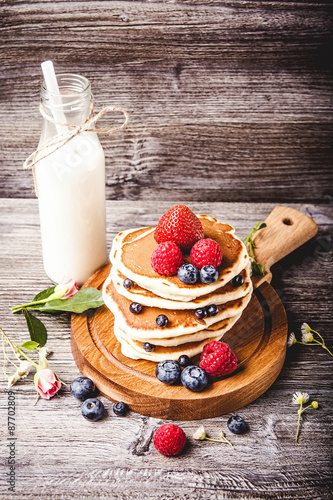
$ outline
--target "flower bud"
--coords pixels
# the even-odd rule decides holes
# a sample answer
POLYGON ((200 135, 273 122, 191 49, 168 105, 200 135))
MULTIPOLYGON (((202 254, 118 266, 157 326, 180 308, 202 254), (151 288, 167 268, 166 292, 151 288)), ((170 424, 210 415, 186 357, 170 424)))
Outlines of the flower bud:
POLYGON ((17 381, 26 377, 29 373, 32 368, 32 364, 26 360, 22 360, 24 361, 21 361, 19 366, 16 371, 12 376, 8 378, 8 388, 12 387, 17 381))
POLYGON ((71 279, 67 281, 59 284, 55 287, 54 292, 48 299, 49 300, 63 299, 67 299, 73 296, 79 290, 76 281, 72 279, 71 279))
POLYGON ((49 368, 37 371, 34 378, 34 382, 37 390, 41 397, 45 399, 49 399, 53 397, 57 393, 61 387, 61 382, 56 378, 55 374, 49 368))
POLYGON ((193 435, 193 438, 199 440, 204 440, 206 437, 206 433, 204 427, 205 426, 200 426, 195 432, 193 435))

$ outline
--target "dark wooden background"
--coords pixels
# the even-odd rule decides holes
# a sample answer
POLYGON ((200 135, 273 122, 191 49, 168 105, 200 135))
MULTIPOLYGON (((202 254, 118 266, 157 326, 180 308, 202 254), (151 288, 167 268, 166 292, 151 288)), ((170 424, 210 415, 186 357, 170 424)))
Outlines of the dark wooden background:
MULTIPOLYGON (((273 286, 280 291, 288 316, 290 329, 299 334, 301 322, 306 321, 324 336, 329 347, 333 347, 332 140, 333 123, 332 1, 233 1, 229 0, 155 1, 96 1, 0 0, 0 286, 1 326, 9 335, 27 338, 24 318, 11 314, 9 307, 27 301, 50 284, 42 266, 38 211, 31 172, 21 170, 23 162, 38 144, 41 121, 38 111, 42 60, 52 59, 57 72, 77 72, 91 79, 97 111, 108 104, 123 106, 131 114, 128 128, 110 137, 101 137, 107 159, 107 227, 109 248, 116 233, 127 228, 154 224, 171 205, 185 202, 193 211, 210 214, 233 224, 243 238, 258 220, 264 220, 277 203, 293 206, 313 217, 320 228, 317 237, 273 267, 273 286)), ((330 500, 332 496, 332 359, 322 348, 295 346, 287 354, 285 365, 276 382, 263 396, 238 412, 246 419, 251 430, 244 436, 233 436, 226 428, 227 415, 198 422, 177 422, 188 435, 188 446, 183 455, 171 459, 158 454, 151 441, 155 429, 166 422, 132 413, 123 419, 113 416, 111 402, 103 398, 107 411, 106 418, 94 425, 81 418, 78 403, 64 386, 60 397, 33 405, 35 394, 31 377, 14 387, 17 404, 17 493, 10 496, 4 483, 8 467, 3 447, 0 460, 0 499, 41 499, 198 500, 330 500), (321 404, 318 410, 309 411, 303 420, 299 446, 294 443, 298 408, 290 403, 294 391, 306 391, 321 404), (217 443, 195 442, 191 436, 200 423, 213 438, 222 428, 235 445, 234 451, 217 443)), ((70 315, 55 318, 42 316, 49 333, 49 347, 55 351, 49 363, 68 385, 79 374, 70 350, 70 315)), ((4 377, 0 377, 1 443, 7 441, 7 391, 4 377)))
POLYGON ((41 79, 40 62, 52 58, 57 72, 77 72, 91 79, 97 110, 108 104, 124 106, 131 116, 127 130, 102 140, 107 158, 107 199, 119 199, 241 201, 260 201, 329 203, 332 199, 332 18, 333 5, 331 1, 217 1, 201 0, 175 2, 151 1, 2 1, 0 61, 1 73, 1 115, 0 144, 1 150, 0 197, 34 197, 31 174, 21 170, 22 162, 37 145, 40 131, 38 104, 41 79))

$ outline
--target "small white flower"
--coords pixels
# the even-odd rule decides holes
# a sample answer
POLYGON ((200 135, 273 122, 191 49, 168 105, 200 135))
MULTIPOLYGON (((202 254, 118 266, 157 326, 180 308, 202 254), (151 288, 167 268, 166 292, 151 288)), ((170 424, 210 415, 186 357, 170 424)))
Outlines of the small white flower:
POLYGON ((297 342, 294 332, 291 332, 288 339, 287 344, 288 347, 290 347, 297 342))
POLYGON ((309 325, 307 323, 303 323, 301 326, 301 331, 302 335, 306 333, 310 333, 311 329, 309 325))
POLYGON ((19 379, 20 378, 17 371, 16 370, 15 374, 8 378, 8 385, 7 387, 9 388, 13 386, 19 379))
POLYGON ((18 380, 25 378, 30 372, 32 368, 32 367, 31 363, 26 360, 22 360, 24 361, 21 361, 19 366, 15 373, 8 380, 8 388, 12 387, 18 380))
POLYGON ((195 432, 193 435, 193 438, 199 440, 204 440, 206 438, 206 434, 204 426, 200 426, 195 432))
POLYGON ((309 399, 309 395, 310 394, 306 393, 297 392, 293 394, 293 398, 292 400, 293 404, 299 404, 297 405, 305 404, 309 399))
POLYGON ((17 371, 20 378, 25 378, 30 372, 33 366, 32 365, 29 361, 25 360, 24 360, 20 362, 20 365, 17 371))
POLYGON ((309 333, 305 331, 306 332, 302 333, 302 342, 304 343, 308 343, 313 341, 313 336, 311 332, 309 332, 309 333))

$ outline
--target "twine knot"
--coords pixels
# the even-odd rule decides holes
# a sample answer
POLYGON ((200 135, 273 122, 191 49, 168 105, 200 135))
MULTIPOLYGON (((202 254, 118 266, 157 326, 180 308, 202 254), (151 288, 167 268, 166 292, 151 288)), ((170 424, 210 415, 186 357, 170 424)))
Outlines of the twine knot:
POLYGON ((107 106, 94 116, 93 115, 93 105, 92 103, 88 116, 83 123, 76 125, 65 123, 61 123, 57 122, 46 113, 42 105, 40 107, 41 114, 46 119, 56 124, 67 128, 67 131, 52 138, 36 149, 25 161, 23 165, 23 169, 33 169, 36 191, 37 189, 35 175, 35 168, 36 164, 50 155, 62 147, 82 132, 91 132, 99 134, 111 134, 124 128, 128 121, 128 112, 121 107, 107 106), (91 128, 105 113, 119 111, 124 115, 125 119, 122 125, 109 129, 91 128), (44 152, 46 153, 44 155, 40 154, 44 152))

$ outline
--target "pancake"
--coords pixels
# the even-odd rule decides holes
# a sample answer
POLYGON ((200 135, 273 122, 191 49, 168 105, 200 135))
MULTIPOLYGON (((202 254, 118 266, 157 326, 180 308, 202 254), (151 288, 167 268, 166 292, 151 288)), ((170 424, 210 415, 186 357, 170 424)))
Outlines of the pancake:
MULTIPOLYGON (((218 336, 220 337, 234 325, 238 320, 241 316, 241 313, 239 315, 229 318, 222 320, 207 328, 198 332, 190 334, 173 337, 165 338, 158 338, 150 339, 152 344, 158 346, 170 347, 179 346, 185 344, 189 342, 196 342, 204 340, 213 336, 218 336)), ((139 342, 142 344, 148 341, 146 339, 127 335, 118 325, 115 320, 114 327, 115 331, 128 340, 134 340, 139 342)))
POLYGON ((156 362, 163 361, 167 359, 172 360, 178 360, 179 356, 185 354, 189 356, 190 358, 202 352, 203 349, 206 344, 214 340, 218 340, 222 337, 217 336, 206 339, 200 342, 190 342, 177 347, 167 348, 169 347, 156 346, 155 351, 147 352, 142 348, 142 343, 123 336, 121 330, 118 330, 114 332, 117 339, 120 342, 122 354, 127 357, 134 359, 144 359, 156 362))
MULTIPOLYGON (((234 235, 234 228, 228 224, 221 223, 214 218, 203 215, 198 215, 202 224, 205 236, 213 239, 221 246, 223 258, 218 270, 219 276, 217 281, 209 285, 198 283, 194 285, 190 285, 180 282, 177 276, 162 276, 155 272, 150 264, 150 258, 152 253, 157 246, 154 236, 155 227, 151 227, 125 231, 118 234, 114 240, 110 253, 110 261, 117 270, 143 288, 161 297, 173 300, 189 302, 197 298, 210 293, 224 286, 249 265, 249 258, 244 243, 234 235)), ((186 261, 190 262, 190 255, 185 253, 184 257, 186 261)))
POLYGON ((103 297, 106 305, 115 316, 118 327, 127 333, 130 337, 150 340, 154 343, 153 339, 174 337, 196 333, 224 319, 233 317, 239 315, 245 308, 250 300, 252 292, 252 282, 247 293, 244 297, 219 305, 219 311, 217 315, 199 319, 195 315, 194 310, 182 309, 184 310, 163 309, 156 307, 144 307, 140 314, 133 314, 129 309, 132 301, 126 297, 117 293, 116 289, 113 284, 112 279, 103 285, 103 297), (160 329, 156 324, 156 317, 161 314, 165 314, 168 318, 168 325, 160 329))
POLYGON ((141 287, 135 283, 129 291, 123 286, 123 282, 126 277, 118 270, 112 267, 110 274, 106 281, 106 286, 110 283, 111 279, 116 290, 119 294, 124 296, 133 302, 137 302, 145 306, 177 310, 184 309, 195 309, 213 304, 219 305, 243 297, 249 293, 252 287, 251 274, 251 267, 247 266, 240 274, 244 279, 244 284, 236 288, 232 283, 232 281, 212 292, 187 302, 185 305, 183 301, 166 299, 158 296, 152 292, 141 287))
MULTIPOLYGON (((210 284, 197 283, 192 285, 181 282, 177 276, 162 276, 155 272, 150 263, 151 254, 157 246, 154 236, 155 227, 142 227, 121 232, 114 239, 110 253, 111 271, 103 286, 103 300, 115 317, 113 332, 121 346, 122 353, 129 358, 142 359, 158 362, 168 359, 177 360, 181 354, 185 354, 191 357, 201 353, 205 344, 214 340, 220 340, 226 332, 234 326, 251 299, 253 288, 251 277, 251 264, 245 245, 234 233, 234 229, 231 225, 220 222, 216 219, 205 215, 198 215, 203 227, 205 238, 211 238, 219 244, 223 256, 221 264, 218 268, 218 280, 210 284), (194 313, 196 309, 214 305, 218 306, 218 313, 199 320, 194 313), (167 325, 161 328, 156 325, 156 317, 162 314, 168 317, 167 325), (140 314, 135 314, 130 311, 130 305, 134 302, 141 304, 144 308, 140 314), (244 279, 244 283, 238 287, 233 285, 232 280, 239 273, 244 279), (133 286, 128 290, 123 285, 123 281, 127 278, 133 281, 133 286), (149 353, 143 348, 144 342, 155 346, 149 353)), ((190 252, 183 252, 184 262, 191 262, 190 252)))

